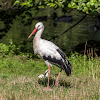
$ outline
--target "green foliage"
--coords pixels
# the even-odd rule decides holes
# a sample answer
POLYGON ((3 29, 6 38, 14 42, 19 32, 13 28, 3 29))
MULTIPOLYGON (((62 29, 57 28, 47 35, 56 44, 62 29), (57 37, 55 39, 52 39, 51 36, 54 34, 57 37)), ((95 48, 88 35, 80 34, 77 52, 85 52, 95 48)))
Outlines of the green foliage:
POLYGON ((15 53, 16 49, 19 49, 17 48, 16 47, 13 43, 12 38, 9 42, 8 48, 9 46, 9 52, 7 53, 13 53, 11 54, 15 53))
POLYGON ((14 45, 12 39, 9 41, 9 45, 8 45, 1 43, 0 44, 0 55, 5 55, 12 54, 16 54, 16 52, 21 48, 15 46, 17 45, 14 45))
POLYGON ((34 0, 36 1, 28 0, 26 2, 26 0, 23 2, 20 0, 16 0, 14 4, 18 4, 18 3, 22 6, 24 6, 33 7, 31 6, 41 8, 49 7, 58 8, 58 7, 66 9, 67 8, 76 9, 83 12, 87 13, 87 14, 96 12, 100 13, 100 0, 99 1, 97 0, 41 0, 43 1, 39 0, 34 0))
POLYGON ((9 48, 6 44, 0 43, 0 54, 4 54, 2 55, 7 54, 8 54, 9 50, 9 48))
POLYGON ((24 0, 24 2, 20 1, 21 0, 16 0, 14 3, 14 5, 16 5, 20 3, 21 6, 26 6, 30 7, 34 5, 34 0, 24 0))
POLYGON ((99 14, 100 10, 99 12, 100 6, 100 1, 94 0, 71 0, 71 1, 68 5, 68 7, 78 9, 76 10, 80 10, 87 13, 88 14, 91 12, 98 12, 99 14))

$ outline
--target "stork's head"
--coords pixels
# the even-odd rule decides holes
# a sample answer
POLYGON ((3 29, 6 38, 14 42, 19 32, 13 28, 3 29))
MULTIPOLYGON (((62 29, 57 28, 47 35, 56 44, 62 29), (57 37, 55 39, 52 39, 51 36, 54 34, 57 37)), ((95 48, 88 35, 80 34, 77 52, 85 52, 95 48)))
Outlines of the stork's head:
POLYGON ((30 34, 28 38, 30 38, 35 32, 40 30, 44 30, 44 26, 42 22, 38 22, 35 26, 35 28, 31 34, 30 34))
POLYGON ((44 29, 44 26, 42 22, 38 22, 35 26, 35 27, 37 30, 44 29))

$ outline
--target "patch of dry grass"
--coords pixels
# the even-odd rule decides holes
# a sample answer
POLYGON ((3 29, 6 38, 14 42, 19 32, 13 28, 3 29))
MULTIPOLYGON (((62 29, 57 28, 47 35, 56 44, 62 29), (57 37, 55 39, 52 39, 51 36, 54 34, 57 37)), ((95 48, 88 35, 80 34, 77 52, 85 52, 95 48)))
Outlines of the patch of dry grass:
POLYGON ((77 77, 77 78, 73 76, 73 75, 68 78, 67 76, 65 79, 65 75, 62 74, 60 78, 59 88, 55 88, 53 83, 56 80, 52 80, 52 79, 49 81, 54 81, 52 82, 51 82, 50 86, 52 89, 52 91, 46 91, 42 90, 47 86, 45 85, 47 81, 44 81, 46 79, 41 80, 37 80, 37 78, 31 77, 22 76, 14 78, 10 78, 1 82, 0 91, 0 98, 3 98, 1 100, 99 100, 100 92, 100 80, 95 80, 94 82, 93 78, 89 77, 77 77), (61 78, 64 77, 64 80, 61 78), (38 82, 41 81, 40 83, 38 82), (42 83, 44 82, 44 84, 42 83))
POLYGON ((73 71, 71 76, 69 77, 67 77, 64 71, 61 74, 59 81, 60 81, 59 84, 58 88, 55 88, 54 85, 57 74, 59 72, 59 68, 58 68, 54 66, 51 69, 52 73, 51 74, 50 82, 50 86, 52 89, 52 91, 44 91, 44 87, 45 89, 47 84, 47 79, 44 79, 38 80, 37 76, 40 74, 42 74, 46 69, 45 65, 43 62, 39 61, 33 61, 32 59, 28 60, 19 60, 21 59, 17 57, 17 59, 14 57, 13 59, 7 57, 0 60, 1 65, 0 70, 0 100, 100 100, 100 64, 99 57, 97 61, 97 59, 90 59, 86 58, 85 61, 85 65, 84 62, 84 57, 80 56, 75 56, 75 55, 70 57, 71 60, 70 60, 73 66, 73 71))

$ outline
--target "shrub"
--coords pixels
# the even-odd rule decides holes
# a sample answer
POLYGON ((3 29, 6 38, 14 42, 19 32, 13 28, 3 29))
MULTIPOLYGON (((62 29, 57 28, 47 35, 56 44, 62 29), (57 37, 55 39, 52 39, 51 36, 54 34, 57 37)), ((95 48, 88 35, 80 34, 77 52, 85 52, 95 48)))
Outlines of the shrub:
POLYGON ((5 45, 7 44, 0 43, 0 54, 7 55, 9 51, 9 46, 5 45))
MULTIPOLYGON (((9 45, 3 44, 5 43, 0 43, 0 55, 5 55, 12 54, 16 54, 16 51, 17 53, 20 48, 16 47, 16 45, 14 45, 12 39, 9 41, 9 45)), ((20 52, 20 51, 19 50, 19 52, 20 52)))

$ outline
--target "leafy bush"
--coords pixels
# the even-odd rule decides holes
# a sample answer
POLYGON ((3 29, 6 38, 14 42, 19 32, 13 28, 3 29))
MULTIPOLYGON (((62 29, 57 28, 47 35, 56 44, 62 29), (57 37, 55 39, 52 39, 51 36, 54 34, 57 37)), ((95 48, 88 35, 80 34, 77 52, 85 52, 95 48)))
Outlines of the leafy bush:
POLYGON ((9 41, 9 45, 3 44, 5 43, 0 43, 0 54, 5 55, 12 54, 16 54, 16 52, 21 48, 16 47, 16 45, 14 45, 12 39, 9 41))
POLYGON ((66 9, 67 12, 68 8, 74 9, 78 9, 76 10, 84 12, 88 14, 98 12, 96 13, 100 13, 100 0, 33 0, 35 1, 31 0, 22 0, 24 1, 20 0, 15 0, 14 5, 19 4, 22 6, 33 7, 31 6, 41 8, 45 8, 49 6, 50 7, 57 8, 61 7, 59 8, 63 8, 66 9))
POLYGON ((4 54, 2 55, 8 54, 9 50, 9 46, 5 45, 7 44, 0 43, 0 54, 4 54))

